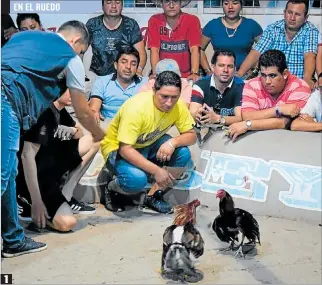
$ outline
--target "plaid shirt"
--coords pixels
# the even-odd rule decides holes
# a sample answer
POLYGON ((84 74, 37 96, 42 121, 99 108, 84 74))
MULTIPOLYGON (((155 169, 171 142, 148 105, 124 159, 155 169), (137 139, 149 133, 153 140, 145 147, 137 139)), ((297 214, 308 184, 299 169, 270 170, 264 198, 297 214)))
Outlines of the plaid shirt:
POLYGON ((304 78, 304 54, 310 52, 317 53, 318 40, 319 32, 317 28, 312 24, 310 22, 306 22, 296 34, 290 43, 287 42, 285 32, 285 20, 280 20, 270 25, 269 25, 254 48, 256 50, 262 54, 266 51, 272 49, 276 49, 281 51, 285 54, 289 71, 293 74, 300 78, 304 78))

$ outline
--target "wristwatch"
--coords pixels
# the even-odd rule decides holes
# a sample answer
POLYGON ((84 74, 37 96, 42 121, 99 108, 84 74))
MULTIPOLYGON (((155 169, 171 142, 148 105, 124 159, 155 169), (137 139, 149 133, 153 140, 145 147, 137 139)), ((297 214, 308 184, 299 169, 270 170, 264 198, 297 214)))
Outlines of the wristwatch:
POLYGON ((224 117, 222 115, 220 119, 220 124, 223 125, 227 124, 226 123, 226 121, 224 117))
POLYGON ((248 131, 250 129, 252 125, 252 121, 250 120, 246 120, 246 126, 248 131))

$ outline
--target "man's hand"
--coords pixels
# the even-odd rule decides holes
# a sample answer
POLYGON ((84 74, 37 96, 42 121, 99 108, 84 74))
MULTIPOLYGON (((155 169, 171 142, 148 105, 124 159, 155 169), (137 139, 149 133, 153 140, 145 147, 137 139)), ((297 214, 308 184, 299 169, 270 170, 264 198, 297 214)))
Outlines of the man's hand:
POLYGON ((46 220, 49 219, 50 219, 50 217, 47 212, 47 210, 42 200, 37 200, 39 201, 32 201, 31 212, 31 216, 34 223, 40 228, 45 228, 46 226, 46 220))
POLYGON ((170 161, 172 155, 175 149, 169 144, 169 141, 163 143, 160 147, 156 155, 157 160, 162 161, 160 162, 170 161))
POLYGON ((94 114, 95 119, 98 125, 100 124, 100 122, 105 120, 106 119, 102 116, 101 112, 93 110, 92 110, 94 114))
POLYGON ((218 123, 220 120, 220 115, 216 114, 213 109, 206 104, 204 104, 202 108, 204 109, 202 110, 198 109, 198 114, 202 114, 197 117, 196 115, 196 117, 202 125, 203 124, 218 123))
POLYGON ((309 122, 316 122, 313 120, 315 119, 310 116, 311 115, 305 114, 300 114, 299 118, 301 118, 301 119, 306 121, 309 122))
POLYGON ((77 131, 77 128, 70 127, 62 125, 59 125, 54 135, 54 137, 56 137, 62 140, 69 140, 74 136, 77 131))
POLYGON ((229 132, 229 137, 233 140, 231 141, 235 141, 238 136, 247 132, 247 128, 246 123, 247 122, 244 121, 240 122, 234 123, 230 125, 228 130, 229 132))
POLYGON ((188 80, 186 81, 192 80, 194 83, 200 78, 198 74, 193 73, 191 74, 186 78, 188 80))
POLYGON ((13 27, 11 27, 5 30, 4 31, 4 37, 6 40, 11 38, 11 36, 15 33, 19 31, 13 27))
POLYGON ((281 104, 283 105, 279 105, 280 112, 284 115, 287 116, 291 116, 289 117, 293 118, 299 115, 300 111, 300 108, 295 104, 281 104))
POLYGON ((156 182, 159 186, 160 187, 164 188, 170 186, 168 185, 172 185, 172 181, 175 180, 173 176, 165 169, 163 168, 159 168, 157 172, 155 173, 154 177, 156 182))

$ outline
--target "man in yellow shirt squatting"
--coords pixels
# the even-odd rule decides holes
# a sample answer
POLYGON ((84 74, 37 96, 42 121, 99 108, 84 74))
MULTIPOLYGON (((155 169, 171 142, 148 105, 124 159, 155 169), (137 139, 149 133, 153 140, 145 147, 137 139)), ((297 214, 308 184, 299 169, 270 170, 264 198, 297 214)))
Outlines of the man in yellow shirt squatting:
POLYGON ((163 199, 164 191, 173 185, 174 180, 178 178, 184 171, 191 159, 191 154, 188 146, 194 144, 197 138, 193 129, 194 121, 184 102, 179 99, 181 91, 181 78, 175 73, 171 71, 164 71, 157 76, 153 90, 137 94, 124 103, 108 127, 105 137, 101 142, 102 152, 108 168, 116 178, 111 181, 105 191, 103 199, 106 209, 112 211, 121 211, 125 209, 120 200, 130 196, 134 204, 141 205, 160 213, 168 213, 172 211, 172 207, 163 199), (148 175, 154 176, 155 183, 148 193, 144 189, 148 182, 148 175), (181 134, 174 138, 166 133, 172 126, 176 127, 181 134))

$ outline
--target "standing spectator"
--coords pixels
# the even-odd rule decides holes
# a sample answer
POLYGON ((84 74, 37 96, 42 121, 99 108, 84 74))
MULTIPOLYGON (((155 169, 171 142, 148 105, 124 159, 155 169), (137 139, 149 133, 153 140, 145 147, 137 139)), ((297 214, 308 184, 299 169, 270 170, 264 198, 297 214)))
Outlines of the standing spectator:
POLYGON ((96 117, 97 122, 99 123, 101 119, 112 119, 123 104, 127 100, 137 93, 140 87, 146 81, 141 77, 136 74, 138 66, 140 60, 138 51, 134 48, 130 47, 120 51, 114 64, 116 72, 109 75, 97 77, 92 87, 90 99, 90 106, 96 117))
POLYGON ((149 19, 147 32, 148 40, 148 47, 150 50, 150 57, 152 73, 155 77, 156 71, 156 66, 159 61, 163 59, 173 59, 178 63, 182 77, 196 81, 199 77, 199 53, 201 30, 200 22, 198 17, 182 12, 181 8, 182 2, 181 0, 161 0, 161 3, 164 13, 154 15, 149 19))
POLYGON ((300 114, 300 109, 304 107, 310 95, 310 88, 306 82, 290 73, 287 68, 286 58, 283 52, 276 50, 268 50, 261 55, 259 60, 260 76, 250 80, 246 83, 243 90, 242 105, 242 117, 244 121, 232 124, 229 128, 230 134, 234 141, 240 135, 250 130, 287 129, 292 119, 296 117, 300 114))
POLYGON ((315 69, 315 59, 317 51, 319 33, 317 29, 314 25, 307 21, 308 17, 308 0, 288 0, 284 12, 284 19, 276 22, 268 26, 259 41, 249 54, 238 71, 238 75, 242 76, 251 68, 256 64, 261 54, 268 50, 275 49, 282 51, 285 54, 289 71, 294 75, 306 81, 312 89, 313 85, 312 77, 315 69))
POLYGON ((291 130, 296 131, 315 131, 322 132, 322 74, 319 75, 318 81, 319 85, 317 89, 313 92, 308 100, 307 104, 305 106, 301 111, 301 113, 298 118, 293 121, 291 126, 291 130))
POLYGON ((111 74, 115 72, 114 63, 119 50, 128 47, 132 47, 136 48, 140 56, 140 61, 137 72, 141 76, 146 63, 146 55, 145 46, 138 23, 133 19, 126 16, 122 15, 123 4, 123 0, 102 0, 102 7, 104 14, 93 18, 89 19, 86 25, 92 38, 92 49, 93 55, 90 67, 90 71, 94 72, 98 76, 103 76, 111 74))
MULTIPOLYGON (((174 72, 181 77, 181 75, 179 67, 176 61, 175 61, 171 59, 164 59, 160 61, 159 61, 156 66, 156 76, 157 76, 164 71, 172 71, 174 72)), ((189 107, 191 99, 192 90, 192 86, 189 83, 185 78, 181 78, 181 83, 182 85, 180 97, 186 104, 188 108, 189 107)), ((139 89, 138 93, 145 92, 153 90, 153 89, 155 82, 155 78, 152 78, 139 89)))
POLYGON ((22 13, 17 15, 17 19, 16 20, 19 31, 38 30, 42 30, 42 26, 39 15, 35 13, 22 13))
POLYGON ((68 90, 46 110, 40 116, 36 124, 22 136, 21 141, 19 155, 19 172, 16 180, 17 188, 17 199, 20 210, 19 217, 24 220, 33 220, 39 228, 44 227, 47 223, 51 227, 59 231, 68 231, 72 229, 76 223, 76 219, 72 213, 85 214, 95 213, 95 208, 91 207, 79 202, 72 196, 78 182, 86 171, 99 148, 99 143, 93 143, 91 135, 84 135, 81 126, 76 123, 69 114, 65 107, 71 105, 71 98, 68 90), (61 191, 62 176, 68 172, 69 174, 68 181, 61 191), (39 209, 45 209, 43 212, 39 209))
POLYGON ((224 125, 228 125, 242 120, 241 113, 241 105, 244 82, 239 78, 234 76, 235 72, 235 67, 236 57, 233 52, 220 50, 216 50, 212 58, 212 69, 213 75, 202 78, 195 83, 193 87, 190 107, 190 111, 195 120, 201 124, 214 123, 220 123, 224 125))
POLYGON ((2 47, 8 42, 12 35, 18 31, 10 15, 8 14, 1 14, 1 47, 2 47))
POLYGON ((107 162, 107 167, 117 178, 110 182, 105 193, 105 208, 111 211, 123 210, 121 206, 116 202, 114 193, 130 196, 141 194, 144 199, 139 199, 144 205, 153 210, 162 213, 169 213, 172 208, 163 198, 163 191, 157 189, 165 189, 172 186, 175 179, 183 173, 191 159, 191 155, 188 146, 196 143, 196 134, 193 128, 194 121, 184 103, 179 99, 181 90, 181 79, 177 74, 171 71, 164 71, 157 76, 153 91, 138 94, 125 102, 109 126, 104 139, 101 143, 102 153, 107 162), (145 188, 150 174, 154 178, 158 187, 153 187, 145 196, 145 188), (176 137, 172 137, 166 134, 172 126, 176 127, 181 134, 176 137))
POLYGON ((36 252, 46 249, 46 245, 25 237, 24 232, 18 221, 18 213, 16 199, 16 188, 15 181, 18 163, 17 154, 19 147, 20 129, 27 131, 32 125, 36 123, 39 116, 48 106, 68 88, 76 114, 81 124, 92 133, 94 142, 100 141, 104 136, 104 132, 97 124, 93 114, 89 107, 84 93, 85 79, 85 71, 81 60, 78 55, 83 53, 87 50, 90 38, 85 25, 77 21, 70 21, 63 24, 59 29, 57 34, 34 31, 17 33, 2 49, 1 68, 1 136, 1 224, 3 244, 2 256, 7 257, 12 257, 28 253, 36 252))
POLYGON ((203 68, 208 75, 212 73, 205 52, 205 51, 210 41, 215 52, 217 49, 233 51, 236 55, 236 69, 238 70, 250 51, 254 43, 258 41, 263 31, 260 25, 255 20, 240 16, 240 13, 243 6, 242 0, 222 0, 224 15, 225 16, 214 19, 207 23, 203 29, 201 41, 201 64, 203 68))

